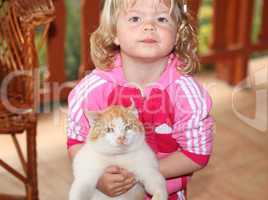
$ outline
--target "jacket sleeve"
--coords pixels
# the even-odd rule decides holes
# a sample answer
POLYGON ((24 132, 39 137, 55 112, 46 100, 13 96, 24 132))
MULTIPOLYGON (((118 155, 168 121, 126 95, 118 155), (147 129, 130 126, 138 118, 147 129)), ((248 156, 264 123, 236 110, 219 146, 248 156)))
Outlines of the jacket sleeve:
POLYGON ((67 119, 68 117, 67 126, 67 144, 68 148, 73 145, 84 142, 90 130, 90 126, 84 112, 88 110, 97 111, 102 107, 101 103, 103 99, 101 90, 103 86, 107 81, 98 76, 93 74, 89 74, 83 79, 79 83, 70 93, 68 97, 68 114, 67 119))
POLYGON ((210 115, 210 113, 212 106, 212 102, 211 98, 205 89, 196 81, 192 77, 188 76, 182 76, 175 82, 176 86, 175 109, 175 121, 173 129, 174 131, 174 136, 182 153, 184 154, 198 164, 204 167, 208 162, 209 158, 212 151, 213 137, 212 137, 214 121, 210 115))

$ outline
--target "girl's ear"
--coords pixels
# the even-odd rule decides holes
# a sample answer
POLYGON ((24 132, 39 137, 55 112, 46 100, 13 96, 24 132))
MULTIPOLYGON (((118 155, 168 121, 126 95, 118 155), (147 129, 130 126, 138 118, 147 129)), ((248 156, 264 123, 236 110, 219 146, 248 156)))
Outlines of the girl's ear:
POLYGON ((90 126, 93 126, 96 122, 98 118, 100 115, 100 113, 92 111, 85 111, 85 115, 89 122, 90 126))

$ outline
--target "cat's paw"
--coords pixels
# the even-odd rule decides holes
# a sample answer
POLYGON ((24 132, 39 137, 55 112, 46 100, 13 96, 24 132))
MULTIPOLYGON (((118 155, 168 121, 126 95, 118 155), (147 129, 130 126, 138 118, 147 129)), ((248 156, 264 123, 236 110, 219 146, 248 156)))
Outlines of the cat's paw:
POLYGON ((152 200, 167 200, 168 198, 168 197, 167 193, 155 193, 152 198, 152 200))

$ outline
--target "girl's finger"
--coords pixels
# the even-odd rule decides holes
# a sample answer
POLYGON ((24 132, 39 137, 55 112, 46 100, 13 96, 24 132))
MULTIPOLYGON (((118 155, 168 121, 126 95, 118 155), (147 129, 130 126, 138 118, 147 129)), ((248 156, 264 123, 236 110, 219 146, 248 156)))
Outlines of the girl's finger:
POLYGON ((123 168, 120 168, 120 171, 122 175, 128 178, 133 177, 134 177, 134 174, 131 172, 130 172, 123 168))
POLYGON ((133 187, 136 183, 136 181, 132 181, 134 182, 131 182, 127 184, 125 184, 123 188, 127 191, 133 187))
POLYGON ((115 188, 113 193, 114 193, 115 196, 117 196, 121 195, 125 193, 132 188, 132 187, 136 184, 132 182, 132 183, 125 185, 124 185, 120 187, 115 188))
POLYGON ((113 182, 111 186, 111 188, 113 191, 117 191, 121 189, 122 187, 123 189, 126 184, 125 185, 124 181, 121 182, 113 182))
POLYGON ((127 185, 132 185, 136 183, 136 181, 134 177, 128 178, 120 177, 122 178, 118 177, 114 177, 113 182, 113 187, 112 187, 113 189, 118 188, 125 187, 127 185))
POLYGON ((111 177, 111 182, 116 183, 125 183, 123 182, 127 179, 121 174, 113 174, 111 177))
POLYGON ((119 192, 114 194, 115 197, 119 196, 125 193, 121 191, 119 192))
POLYGON ((130 177, 124 180, 125 185, 126 184, 131 184, 136 182, 136 179, 134 177, 130 177))
POLYGON ((132 187, 135 183, 134 181, 126 182, 122 181, 124 182, 114 182, 111 186, 111 190, 114 190, 112 191, 117 192, 127 190, 132 187))
POLYGON ((126 192, 130 189, 136 184, 136 180, 134 178, 130 178, 125 181, 121 182, 117 182, 113 183, 114 184, 110 187, 112 187, 112 191, 114 191, 112 193, 116 196, 118 196, 125 193, 126 192))
POLYGON ((121 188, 116 188, 118 189, 114 190, 114 192, 113 192, 115 196, 118 196, 123 194, 128 191, 129 190, 127 190, 123 187, 119 187, 121 188))

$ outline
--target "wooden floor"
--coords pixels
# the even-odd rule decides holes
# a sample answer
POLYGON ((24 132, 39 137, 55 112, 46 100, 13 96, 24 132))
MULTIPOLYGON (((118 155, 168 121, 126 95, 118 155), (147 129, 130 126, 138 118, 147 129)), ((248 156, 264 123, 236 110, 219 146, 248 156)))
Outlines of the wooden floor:
MULTIPOLYGON (((251 75, 250 79, 251 89, 242 89, 238 87, 231 87, 216 79, 213 73, 199 74, 198 79, 203 82, 209 91, 214 101, 214 108, 212 113, 216 121, 216 130, 214 136, 214 151, 209 165, 204 169, 194 175, 189 186, 189 200, 250 200, 254 199, 263 200, 268 200, 268 108, 268 69, 267 62, 261 61, 255 62, 254 66, 250 68, 251 75)), ((72 178, 70 166, 65 146, 66 137, 65 130, 66 108, 64 107, 55 111, 51 114, 43 114, 39 116, 38 135, 38 164, 39 182, 40 200, 62 200, 67 199, 68 192, 72 178)), ((0 169, 0 192, 23 194, 23 186, 10 176, 6 174, 4 170, 0 169)), ((15 165, 20 169, 10 139, 5 136, 0 136, 0 158, 8 159, 10 163, 15 165)), ((20 138, 24 146, 23 140, 23 134, 20 138)))

